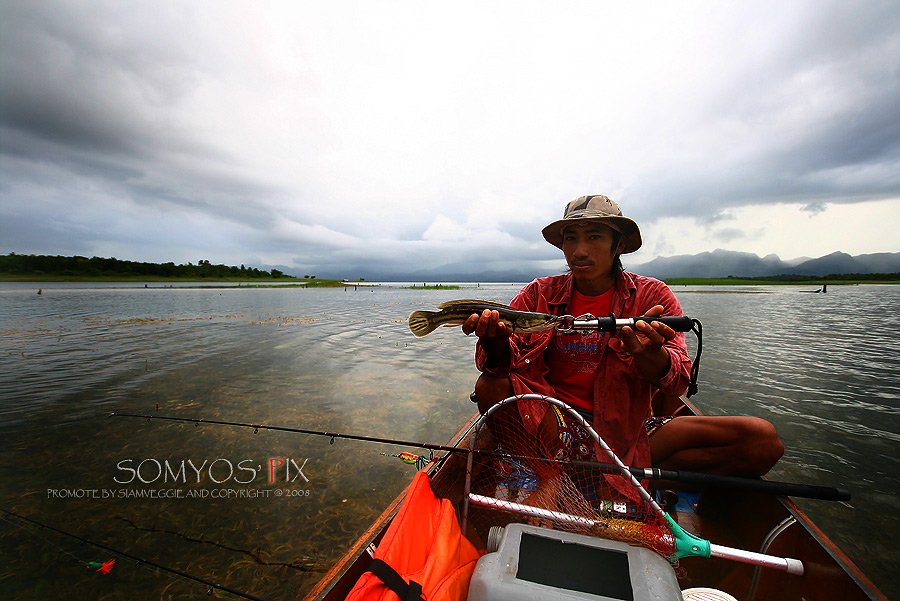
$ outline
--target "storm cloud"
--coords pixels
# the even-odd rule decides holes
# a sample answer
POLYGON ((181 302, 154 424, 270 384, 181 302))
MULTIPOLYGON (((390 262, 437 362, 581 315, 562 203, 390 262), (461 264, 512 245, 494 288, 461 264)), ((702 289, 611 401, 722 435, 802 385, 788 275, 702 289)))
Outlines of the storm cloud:
POLYGON ((635 7, 606 3, 462 3, 448 9, 414 2, 305 4, 217 2, 6 2, 0 20, 0 252, 97 255, 149 261, 197 261, 287 266, 292 272, 354 277, 364 271, 389 274, 462 263, 484 269, 555 270, 562 258, 538 233, 572 198, 589 193, 608 193, 643 227, 645 244, 634 260, 722 248, 790 257, 803 255, 900 251, 900 241, 886 229, 900 217, 900 7, 895 2, 659 3, 635 7), (848 214, 871 226, 856 232, 848 214), (794 235, 780 233, 787 219, 794 235))

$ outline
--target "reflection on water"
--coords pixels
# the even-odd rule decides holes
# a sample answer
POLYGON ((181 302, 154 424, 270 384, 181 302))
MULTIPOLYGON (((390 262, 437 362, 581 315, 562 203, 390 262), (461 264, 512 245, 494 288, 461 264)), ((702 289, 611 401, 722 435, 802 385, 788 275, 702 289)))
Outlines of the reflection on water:
MULTIPOLYGON (((266 598, 287 600, 307 591, 410 479, 413 469, 388 455, 405 449, 390 446, 270 431, 106 417, 112 411, 162 414, 296 427, 443 443, 475 409, 467 399, 475 376, 471 340, 448 328, 419 340, 409 333, 404 319, 412 310, 463 297, 508 301, 519 287, 501 284, 455 291, 375 289, 228 289, 53 287, 37 297, 33 285, 1 285, 0 290, 0 434, 4 451, 0 471, 1 506, 132 554, 266 598), (258 491, 255 498, 52 498, 65 491, 172 491, 258 491), (195 465, 215 463, 214 471, 186 472, 178 482, 121 483, 130 473, 119 468, 145 462, 142 477, 153 481, 155 463, 190 461, 195 465), (278 471, 269 483, 271 459, 302 467, 304 478, 278 471)), ((686 313, 704 322, 704 354, 697 405, 708 414, 755 414, 775 422, 787 446, 786 458, 773 470, 773 478, 850 488, 855 496, 849 504, 799 503, 890 596, 888 576, 900 567, 890 532, 898 531, 897 443, 900 439, 898 357, 889 344, 900 332, 896 310, 900 287, 835 287, 826 295, 803 294, 792 288, 760 287, 757 294, 712 294, 697 288, 676 289, 686 313)), ((121 561, 109 575, 94 574, 78 562, 109 560, 102 551, 43 532, 42 539, 3 524, 0 535, 6 573, 0 581, 17 598, 180 598, 206 595, 206 589, 121 561)))

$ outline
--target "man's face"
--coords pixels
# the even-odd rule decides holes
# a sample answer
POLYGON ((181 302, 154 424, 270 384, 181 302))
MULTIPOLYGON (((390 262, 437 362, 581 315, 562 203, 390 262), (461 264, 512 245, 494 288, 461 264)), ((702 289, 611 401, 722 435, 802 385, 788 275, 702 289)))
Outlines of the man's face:
POLYGON ((617 249, 613 249, 613 230, 605 224, 587 222, 582 224, 574 224, 566 227, 563 231, 563 242, 562 249, 569 266, 578 283, 586 284, 604 279, 611 278, 615 254, 621 252, 624 242, 620 241, 617 249))

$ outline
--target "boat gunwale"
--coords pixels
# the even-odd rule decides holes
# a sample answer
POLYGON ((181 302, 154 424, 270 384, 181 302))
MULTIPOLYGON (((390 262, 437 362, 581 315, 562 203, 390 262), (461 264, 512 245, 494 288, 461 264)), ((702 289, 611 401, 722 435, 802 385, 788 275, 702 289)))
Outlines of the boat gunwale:
MULTIPOLYGON (((408 484, 393 500, 346 552, 328 571, 310 592, 305 595, 302 601, 321 601, 335 598, 336 588, 350 571, 359 563, 369 546, 378 541, 385 531, 397 512, 408 491, 408 484)), ((476 412, 444 446, 461 446, 480 415, 476 412)), ((445 463, 454 453, 446 450, 431 459, 423 469, 431 478, 443 467, 445 463)))
MULTIPOLYGON (((793 500, 786 496, 775 495, 774 499, 789 513, 804 530, 831 558, 847 575, 867 597, 873 601, 890 601, 847 555, 818 527, 806 513, 797 506, 793 500)), ((680 396, 678 399, 690 414, 699 416, 704 415, 695 405, 684 396, 680 396)), ((763 481, 768 479, 762 476, 763 481)))

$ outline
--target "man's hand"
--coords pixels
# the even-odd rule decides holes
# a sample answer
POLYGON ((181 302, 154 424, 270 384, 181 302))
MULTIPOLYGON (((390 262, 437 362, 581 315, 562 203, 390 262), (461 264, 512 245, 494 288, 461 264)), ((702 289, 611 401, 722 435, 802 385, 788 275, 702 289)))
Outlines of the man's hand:
MULTIPOLYGON (((637 322, 634 328, 627 326, 620 329, 618 333, 610 339, 609 344, 616 352, 623 352, 632 356, 640 370, 651 383, 658 384, 660 379, 670 370, 671 360, 669 353, 662 347, 665 343, 675 338, 676 332, 659 321, 649 322, 637 322)), ((643 316, 652 317, 661 316, 664 311, 663 305, 655 305, 646 312, 643 316)))
POLYGON ((500 320, 500 315, 498 311, 494 310, 485 309, 482 314, 473 313, 462 325, 462 330, 467 336, 474 332, 479 338, 486 339, 498 339, 503 340, 509 337, 510 333, 505 323, 500 320))
POLYGON ((473 313, 462 325, 462 330, 467 336, 474 332, 479 338, 482 346, 488 357, 487 365, 492 366, 499 365, 509 352, 509 338, 511 333, 506 324, 502 322, 498 311, 486 309, 481 314, 473 313))

